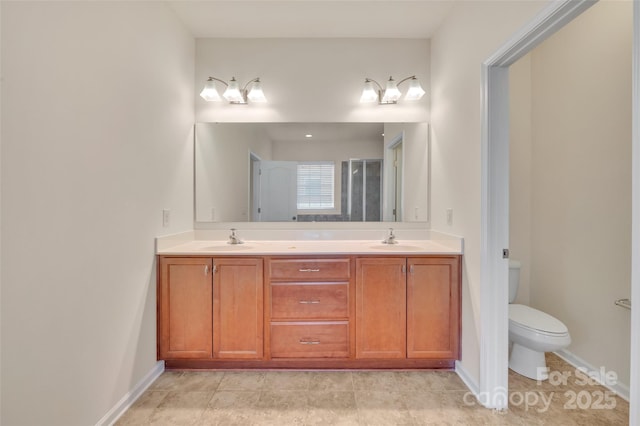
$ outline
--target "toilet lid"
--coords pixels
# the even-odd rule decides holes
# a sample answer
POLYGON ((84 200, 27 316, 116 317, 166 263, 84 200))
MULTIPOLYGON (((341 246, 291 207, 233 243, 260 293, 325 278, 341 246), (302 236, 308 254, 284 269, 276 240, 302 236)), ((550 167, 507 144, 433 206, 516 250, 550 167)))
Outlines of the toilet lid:
POLYGON ((514 322, 521 326, 536 330, 544 333, 563 334, 569 333, 567 327, 559 320, 548 314, 525 305, 515 304, 509 304, 509 318, 510 322, 514 322))

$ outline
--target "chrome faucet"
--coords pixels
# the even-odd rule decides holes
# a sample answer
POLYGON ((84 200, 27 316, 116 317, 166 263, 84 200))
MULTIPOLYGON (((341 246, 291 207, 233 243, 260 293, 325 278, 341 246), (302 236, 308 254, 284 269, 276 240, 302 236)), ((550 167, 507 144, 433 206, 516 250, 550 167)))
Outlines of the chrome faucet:
POLYGON ((396 239, 396 237, 393 232, 393 228, 389 228, 389 233, 386 238, 381 242, 384 244, 398 244, 398 242, 396 239))
POLYGON ((228 244, 236 245, 237 244, 243 244, 244 242, 236 234, 236 229, 234 228, 232 228, 230 229, 231 233, 229 237, 228 244))

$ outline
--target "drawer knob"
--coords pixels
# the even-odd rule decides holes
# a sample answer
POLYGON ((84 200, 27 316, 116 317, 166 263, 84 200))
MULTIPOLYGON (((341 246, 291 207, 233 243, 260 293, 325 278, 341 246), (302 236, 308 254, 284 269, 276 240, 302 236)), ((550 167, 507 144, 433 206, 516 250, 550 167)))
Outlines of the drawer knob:
POLYGON ((305 345, 316 345, 320 344, 320 341, 314 340, 306 340, 302 339, 298 341, 300 342, 298 343, 305 345))
POLYGON ((300 299, 299 304, 319 304, 320 302, 320 300, 301 300, 300 299))
POLYGON ((299 272, 320 272, 320 269, 315 269, 308 268, 304 269, 299 269, 299 272))

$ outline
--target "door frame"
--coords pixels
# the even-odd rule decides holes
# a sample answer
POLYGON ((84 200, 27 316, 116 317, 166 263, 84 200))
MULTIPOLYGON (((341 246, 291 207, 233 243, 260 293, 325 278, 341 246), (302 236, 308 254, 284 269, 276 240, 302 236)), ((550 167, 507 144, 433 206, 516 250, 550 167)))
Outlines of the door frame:
MULTIPOLYGON (((502 254, 509 245, 509 105, 508 67, 577 16, 595 4, 598 0, 565 0, 550 4, 486 60, 482 63, 482 83, 481 200, 481 267, 480 362, 479 395, 481 403, 489 408, 504 409, 508 407, 508 355, 506 350, 508 343, 508 261, 502 254)), ((632 258, 631 297, 637 301, 640 294, 640 2, 634 1, 633 69, 632 118, 632 258)), ((639 404, 632 402, 640 400, 640 363, 634 360, 640 359, 640 314, 637 309, 631 312, 632 330, 631 339, 630 410, 630 425, 640 422, 639 404)))

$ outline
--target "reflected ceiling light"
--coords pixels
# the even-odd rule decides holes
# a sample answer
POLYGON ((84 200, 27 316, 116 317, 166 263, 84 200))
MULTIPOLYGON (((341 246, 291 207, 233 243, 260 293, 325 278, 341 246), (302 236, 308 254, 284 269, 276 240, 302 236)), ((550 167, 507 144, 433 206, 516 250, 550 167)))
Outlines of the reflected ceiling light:
POLYGON ((404 99, 407 100, 419 100, 426 92, 424 91, 415 75, 403 79, 397 82, 390 76, 386 84, 385 90, 377 81, 369 78, 365 78, 364 88, 361 97, 360 102, 365 103, 371 103, 376 101, 380 104, 396 104, 403 94, 401 92, 397 86, 410 79, 410 86, 404 99), (374 86, 374 82, 377 87, 374 86))
POLYGON ((200 95, 205 101, 221 101, 223 97, 232 104, 247 104, 249 101, 258 103, 262 103, 267 101, 261 86, 260 78, 255 78, 251 80, 241 88, 234 76, 229 83, 214 77, 209 77, 200 95), (216 81, 224 84, 226 88, 221 98, 215 86, 216 81))

